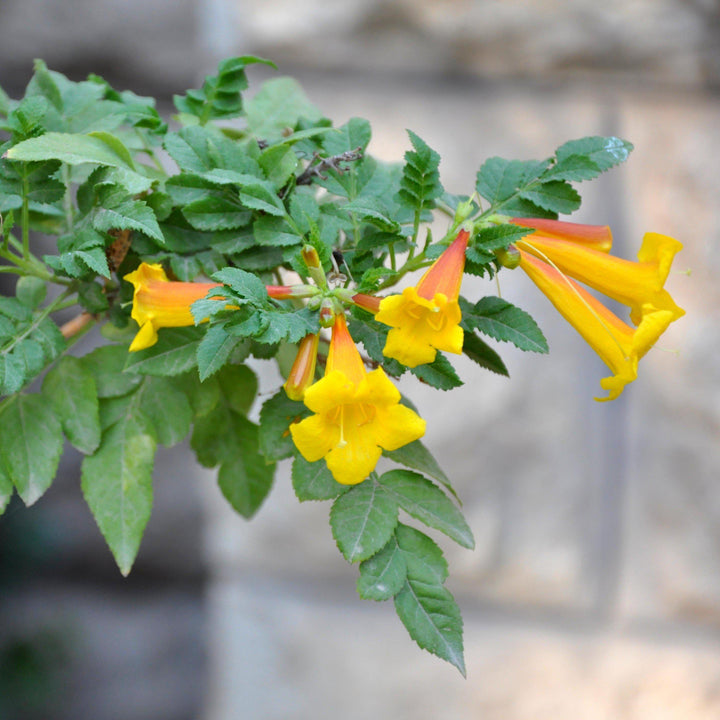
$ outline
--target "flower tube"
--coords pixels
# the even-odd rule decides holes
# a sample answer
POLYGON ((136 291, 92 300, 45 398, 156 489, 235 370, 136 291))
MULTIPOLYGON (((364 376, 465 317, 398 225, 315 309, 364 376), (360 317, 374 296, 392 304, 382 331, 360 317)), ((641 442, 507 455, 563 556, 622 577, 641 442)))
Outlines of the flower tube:
POLYGON ((673 310, 657 309, 643 314, 636 328, 627 325, 586 290, 563 274, 560 270, 535 257, 525 250, 521 250, 520 266, 546 296, 565 319, 573 326, 613 372, 612 376, 600 380, 601 387, 608 391, 608 397, 595 399, 602 401, 613 400, 619 396, 626 385, 636 379, 638 362, 655 343, 671 322, 676 318, 673 310))
POLYGON ((394 450, 421 437, 425 431, 425 421, 409 408, 399 404, 400 393, 380 367, 368 373, 348 329, 344 314, 340 313, 335 319, 324 377, 306 389, 303 400, 306 406, 315 414, 289 426, 293 441, 305 459, 312 462, 325 458, 328 468, 337 482, 350 485, 363 482, 374 469, 383 450, 394 450))
POLYGON ((138 351, 152 346, 158 341, 157 330, 162 327, 175 327, 194 326, 195 322, 190 309, 194 302, 205 297, 209 290, 221 286, 221 283, 202 283, 169 281, 161 264, 150 264, 143 262, 136 270, 123 277, 134 285, 133 304, 131 317, 136 320, 140 328, 129 348, 130 351, 138 351))
POLYGON ((416 286, 405 288, 401 294, 391 295, 381 300, 375 319, 391 327, 383 352, 385 356, 394 358, 409 368, 434 361, 438 349, 460 355, 462 351, 463 331, 460 326, 461 314, 458 300, 465 262, 465 252, 469 238, 469 232, 463 229, 449 246, 427 270, 416 286))
POLYGON ((298 401, 302 400, 306 389, 314 382, 319 335, 314 332, 305 336, 299 345, 297 354, 284 386, 286 393, 290 399, 298 401))
POLYGON ((621 259, 591 248, 579 242, 546 236, 538 231, 515 243, 518 248, 554 266, 562 272, 630 308, 630 316, 633 323, 639 326, 644 315, 659 310, 671 312, 673 321, 684 315, 684 311, 676 305, 664 286, 675 255, 683 245, 673 238, 656 233, 646 233, 638 254, 638 262, 621 259))

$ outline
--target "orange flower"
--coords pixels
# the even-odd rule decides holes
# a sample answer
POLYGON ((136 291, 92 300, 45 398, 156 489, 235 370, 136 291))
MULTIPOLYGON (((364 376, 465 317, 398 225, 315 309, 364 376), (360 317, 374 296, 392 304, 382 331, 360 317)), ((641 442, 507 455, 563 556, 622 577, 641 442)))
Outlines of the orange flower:
POLYGON ((415 287, 405 288, 402 294, 391 295, 381 300, 375 319, 391 327, 383 352, 388 357, 394 358, 409 368, 434 361, 438 349, 457 354, 462 353, 463 331, 460 326, 461 314, 458 299, 464 270, 465 252, 469 238, 469 232, 463 229, 449 246, 428 269, 415 287))

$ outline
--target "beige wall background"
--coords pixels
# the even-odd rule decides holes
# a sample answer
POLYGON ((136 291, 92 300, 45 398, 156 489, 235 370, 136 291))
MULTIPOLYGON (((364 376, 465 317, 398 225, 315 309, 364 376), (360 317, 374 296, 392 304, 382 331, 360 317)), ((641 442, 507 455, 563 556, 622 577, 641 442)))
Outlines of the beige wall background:
MULTIPOLYGON (((6 0, 0 11, 0 85, 29 76, 29 57, 42 56, 56 69, 99 71, 123 87, 170 94, 191 85, 223 55, 255 53, 277 60, 281 73, 296 75, 317 107, 338 123, 359 115, 373 122, 371 152, 386 160, 401 160, 410 127, 441 153, 443 185, 452 192, 468 192, 485 157, 542 158, 568 138, 616 133, 637 147, 627 165, 582 188, 584 203, 575 220, 613 226, 616 252, 632 259, 646 230, 674 235, 686 245, 678 260, 668 288, 687 313, 641 363, 639 379, 612 405, 593 402, 606 369, 523 275, 502 274, 502 295, 533 313, 550 340, 551 355, 539 358, 499 347, 512 375, 509 381, 459 362, 466 387, 440 396, 409 380, 402 386, 428 420, 427 441, 458 488, 478 545, 474 553, 445 546, 451 569, 451 585, 464 613, 468 679, 413 646, 390 606, 361 602, 354 592, 355 573, 336 552, 327 524, 328 504, 298 504, 283 466, 267 504, 249 525, 226 508, 212 477, 178 456, 156 467, 157 507, 137 566, 172 579, 161 598, 141 582, 131 600, 112 602, 132 641, 119 648, 86 647, 76 661, 78 676, 115 689, 121 711, 96 692, 89 704, 107 717, 312 719, 419 718, 506 720, 699 720, 720 718, 720 451, 720 405, 718 272, 720 163, 720 6, 712 0, 496 0, 309 0, 301 4, 279 0, 144 2, 6 0), (128 701, 121 688, 156 702, 153 715, 128 701), (182 613, 183 629, 172 653, 167 640, 182 613), (174 673, 153 673, 159 656, 174 673), (152 634, 154 611, 165 634, 152 634)), ((70 466, 67 480, 50 500, 44 521, 75 534, 66 554, 79 553, 101 578, 108 563, 91 521, 86 523, 70 466)), ((74 620, 81 627, 99 628, 109 618, 96 588, 74 620)), ((77 587, 62 577, 52 587, 69 609, 77 587)), ((495 292, 495 285, 476 280, 463 290, 470 299, 495 292)), ((40 602, 23 615, 27 625, 51 616, 40 602)), ((267 392, 279 384, 271 370, 258 365, 267 392)), ((59 712, 69 718, 78 701, 66 697, 59 712)), ((13 596, 18 609, 31 590, 13 596)))

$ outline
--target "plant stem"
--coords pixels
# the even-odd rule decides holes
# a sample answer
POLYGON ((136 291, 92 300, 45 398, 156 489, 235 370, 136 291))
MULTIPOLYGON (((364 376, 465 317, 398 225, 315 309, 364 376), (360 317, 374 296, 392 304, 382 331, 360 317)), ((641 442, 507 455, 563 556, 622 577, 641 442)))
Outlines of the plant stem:
POLYGON ((29 183, 26 163, 22 163, 23 168, 22 177, 23 190, 21 222, 22 230, 22 254, 24 260, 29 261, 30 257, 29 240, 29 183))

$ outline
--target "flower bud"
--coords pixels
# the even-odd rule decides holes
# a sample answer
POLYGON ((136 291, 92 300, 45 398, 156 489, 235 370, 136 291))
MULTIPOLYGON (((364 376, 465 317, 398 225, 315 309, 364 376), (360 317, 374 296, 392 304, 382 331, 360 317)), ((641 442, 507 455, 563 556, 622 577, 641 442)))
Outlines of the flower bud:
POLYGON ((319 336, 315 334, 307 334, 300 343, 296 357, 284 386, 286 393, 290 399, 298 401, 303 399, 305 391, 315 380, 315 371, 319 336))
POLYGON ((382 298, 361 293, 354 294, 351 299, 354 304, 363 309, 374 314, 377 313, 380 307, 380 303, 382 298))
POLYGON ((321 327, 328 328, 334 325, 336 313, 336 306, 334 301, 330 298, 324 298, 320 305, 319 316, 319 320, 321 327))
POLYGON ((520 265, 521 259, 520 251, 512 245, 506 250, 502 249, 498 249, 494 251, 496 258, 502 267, 510 269, 516 268, 520 265))
POLYGON ((305 244, 301 251, 302 258, 308 268, 317 268, 321 267, 319 256, 316 249, 311 244, 305 244))

